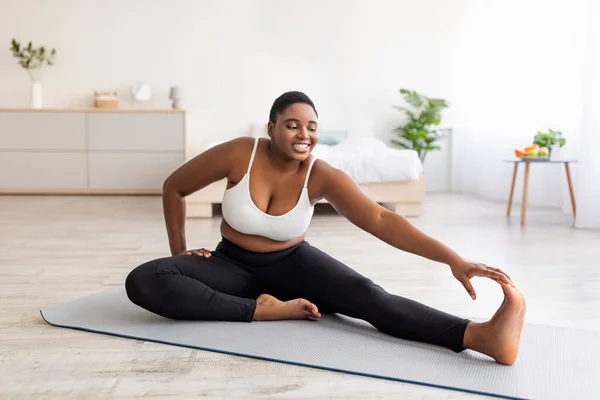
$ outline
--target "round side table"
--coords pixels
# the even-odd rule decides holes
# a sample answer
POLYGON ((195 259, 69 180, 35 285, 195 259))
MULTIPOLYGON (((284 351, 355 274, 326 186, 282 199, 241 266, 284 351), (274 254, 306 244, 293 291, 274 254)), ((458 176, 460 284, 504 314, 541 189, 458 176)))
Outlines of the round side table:
POLYGON ((528 184, 530 164, 564 164, 570 195, 571 202, 574 216, 576 215, 576 205, 569 165, 571 163, 577 163, 577 160, 547 160, 525 159, 514 159, 510 160, 502 160, 505 162, 514 163, 514 169, 506 215, 510 216, 516 178, 519 164, 525 164, 525 169, 521 218, 521 225, 525 225, 526 217, 527 198, 528 184))

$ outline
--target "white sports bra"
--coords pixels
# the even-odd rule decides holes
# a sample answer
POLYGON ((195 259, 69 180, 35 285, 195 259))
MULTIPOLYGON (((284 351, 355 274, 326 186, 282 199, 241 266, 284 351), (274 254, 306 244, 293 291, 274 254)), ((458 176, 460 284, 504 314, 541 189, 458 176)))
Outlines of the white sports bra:
POLYGON ((294 208, 285 214, 277 216, 269 215, 258 208, 254 203, 250 194, 250 172, 258 144, 259 138, 256 138, 247 172, 236 186, 225 190, 222 202, 222 215, 226 222, 234 229, 243 234, 263 236, 278 241, 286 241, 294 239, 302 235, 307 229, 312 218, 314 208, 310 203, 308 194, 307 185, 311 170, 316 159, 314 155, 309 165, 304 185, 300 196, 294 208))

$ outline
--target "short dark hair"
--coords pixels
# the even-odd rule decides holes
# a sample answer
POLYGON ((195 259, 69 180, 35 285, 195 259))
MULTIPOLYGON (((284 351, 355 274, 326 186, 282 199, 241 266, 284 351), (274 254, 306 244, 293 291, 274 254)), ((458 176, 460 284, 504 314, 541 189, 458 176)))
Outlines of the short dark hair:
POLYGON ((302 103, 310 105, 313 109, 318 118, 318 114, 314 104, 310 98, 304 93, 299 91, 290 91, 284 93, 275 100, 272 106, 269 117, 269 121, 275 123, 278 115, 284 113, 287 108, 293 104, 298 103, 302 103))

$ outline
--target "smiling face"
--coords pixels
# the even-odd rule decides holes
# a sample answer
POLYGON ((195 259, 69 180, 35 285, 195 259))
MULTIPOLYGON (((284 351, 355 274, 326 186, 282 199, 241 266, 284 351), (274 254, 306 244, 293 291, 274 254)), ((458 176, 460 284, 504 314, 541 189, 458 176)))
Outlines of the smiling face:
POLYGON ((317 116, 314 110, 310 105, 303 103, 294 103, 285 109, 282 113, 278 114, 275 122, 270 121, 268 125, 268 133, 272 140, 274 148, 278 151, 286 158, 299 161, 305 160, 318 142, 317 125, 317 116))

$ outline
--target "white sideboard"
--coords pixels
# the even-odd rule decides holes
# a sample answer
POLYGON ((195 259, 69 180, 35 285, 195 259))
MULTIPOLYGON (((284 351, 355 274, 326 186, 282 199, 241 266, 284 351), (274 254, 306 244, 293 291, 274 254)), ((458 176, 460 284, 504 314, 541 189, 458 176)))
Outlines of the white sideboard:
POLYGON ((76 194, 99 193, 113 194, 142 193, 160 193, 164 181, 168 175, 185 162, 185 112, 181 110, 135 110, 71 109, 0 109, 0 193, 72 193, 76 194))

